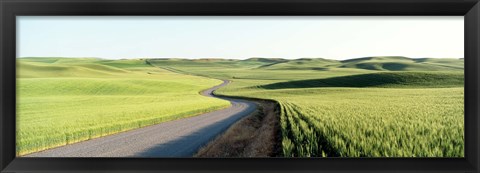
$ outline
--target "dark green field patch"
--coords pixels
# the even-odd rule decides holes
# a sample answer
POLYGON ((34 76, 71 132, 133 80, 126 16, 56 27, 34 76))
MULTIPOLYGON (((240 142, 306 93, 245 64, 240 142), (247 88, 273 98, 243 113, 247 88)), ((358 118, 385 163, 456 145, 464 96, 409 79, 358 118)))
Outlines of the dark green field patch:
POLYGON ((458 59, 448 58, 443 59, 425 58, 420 58, 416 59, 404 57, 393 57, 369 57, 352 59, 341 61, 342 64, 338 67, 345 68, 354 68, 370 70, 385 71, 448 71, 463 70, 463 61, 458 59))
POLYGON ((355 75, 336 77, 321 79, 298 80, 294 81, 282 82, 259 86, 260 88, 269 89, 303 88, 326 87, 383 87, 387 88, 396 87, 419 88, 422 87, 433 88, 462 87, 464 84, 464 77, 463 73, 452 73, 443 72, 439 73, 419 72, 384 72, 380 73, 375 73, 355 75))

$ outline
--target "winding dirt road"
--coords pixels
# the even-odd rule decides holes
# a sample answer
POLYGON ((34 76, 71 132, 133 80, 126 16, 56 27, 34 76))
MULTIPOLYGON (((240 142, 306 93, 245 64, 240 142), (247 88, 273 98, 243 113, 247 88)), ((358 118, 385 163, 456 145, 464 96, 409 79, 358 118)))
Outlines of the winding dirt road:
POLYGON ((230 82, 225 80, 222 84, 204 91, 201 94, 208 97, 214 97, 230 101, 232 106, 224 109, 188 118, 180 119, 129 131, 64 146, 27 155, 24 157, 189 157, 196 153, 198 149, 226 130, 229 126, 243 117, 252 113, 257 109, 257 105, 253 102, 245 100, 221 97, 217 97, 212 94, 215 90, 228 84, 230 82))

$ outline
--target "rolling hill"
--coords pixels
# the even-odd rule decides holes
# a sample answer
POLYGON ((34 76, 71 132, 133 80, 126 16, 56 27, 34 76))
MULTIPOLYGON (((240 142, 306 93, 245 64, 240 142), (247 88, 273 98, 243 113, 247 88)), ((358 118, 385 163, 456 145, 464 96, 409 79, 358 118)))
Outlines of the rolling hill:
POLYGON ((387 71, 434 71, 455 70, 459 70, 463 69, 463 60, 457 59, 440 59, 427 58, 415 59, 404 57, 391 56, 389 57, 369 57, 352 59, 341 61, 343 63, 338 67, 345 68, 357 68, 370 70, 387 71))
POLYGON ((185 109, 188 113, 216 109, 226 105, 221 102, 199 96, 198 91, 219 81, 205 77, 232 81, 229 85, 214 91, 219 95, 274 100, 279 104, 279 124, 281 139, 281 156, 290 157, 464 157, 464 106, 464 59, 411 58, 398 56, 385 56, 383 57, 366 57, 339 61, 320 58, 285 59, 279 58, 252 58, 241 60, 204 58, 200 59, 183 59, 175 58, 161 59, 107 60, 92 58, 71 59, 63 58, 18 58, 18 79, 20 99, 19 116, 19 126, 23 129, 18 136, 23 139, 18 142, 20 153, 25 153, 103 135, 106 127, 106 134, 122 131, 118 126, 101 127, 120 117, 119 126, 127 129, 140 127, 133 120, 141 118, 143 125, 162 122, 168 119, 186 116, 185 109), (67 129, 66 134, 56 135, 57 131, 51 130, 51 126, 67 129), (75 123, 48 123, 56 117, 60 120, 74 120, 75 123), (86 130, 81 128, 90 123, 93 117, 96 121, 95 128, 86 130), (44 108, 53 106, 58 108, 46 113, 44 108), (49 143, 38 143, 49 138, 49 143), (81 112, 79 105, 87 108, 81 112))
MULTIPOLYGON (((181 59, 168 64, 167 68, 176 69, 180 72, 231 80, 230 85, 214 92, 219 95, 274 100, 278 103, 282 152, 281 155, 287 157, 464 157, 464 106, 464 84, 463 59, 410 58, 389 56, 390 57, 366 57, 339 61, 316 58, 306 58, 293 60, 279 59, 262 59, 232 60, 227 67, 214 62, 192 65, 184 65, 181 59)), ((165 68, 165 63, 151 62, 165 68)))
POLYGON ((17 63, 17 128, 16 155, 21 155, 91 139, 176 119, 192 116, 230 106, 230 102, 198 95, 200 91, 222 83, 222 81, 208 78, 175 73, 152 66, 142 59, 118 60, 108 60, 93 58, 18 58, 17 63))
POLYGON ((269 84, 260 86, 260 88, 271 89, 301 88, 330 87, 371 87, 394 88, 400 88, 404 87, 413 88, 428 88, 459 87, 463 87, 464 83, 464 78, 463 73, 447 72, 438 72, 434 73, 428 72, 382 72, 378 73, 372 73, 355 75, 335 77, 318 79, 303 80, 283 82, 269 84))

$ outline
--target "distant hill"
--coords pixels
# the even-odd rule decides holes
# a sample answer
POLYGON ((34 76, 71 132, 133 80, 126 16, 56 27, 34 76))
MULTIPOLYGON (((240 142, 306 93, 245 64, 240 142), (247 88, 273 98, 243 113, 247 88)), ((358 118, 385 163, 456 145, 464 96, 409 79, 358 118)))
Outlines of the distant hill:
POLYGON ((36 62, 56 64, 65 64, 82 62, 86 63, 93 62, 101 62, 102 64, 116 67, 135 66, 141 67, 149 63, 162 66, 179 66, 200 67, 209 66, 213 64, 218 67, 236 67, 249 68, 253 70, 257 69, 272 70, 315 70, 326 71, 337 68, 368 70, 379 71, 463 71, 464 67, 464 58, 411 58, 400 56, 380 56, 378 57, 367 57, 350 59, 341 61, 322 58, 304 58, 294 59, 272 58, 267 58, 255 57, 242 60, 234 59, 210 58, 193 59, 171 58, 138 59, 114 60, 105 60, 97 58, 22 58, 18 59, 21 61, 36 62), (142 61, 144 63, 138 63, 142 61))
POLYGON ((387 57, 369 57, 352 59, 341 61, 342 65, 338 66, 341 68, 355 68, 371 70, 384 71, 432 71, 459 70, 463 70, 463 60, 457 59, 446 59, 426 58, 414 59, 405 57, 397 56, 391 56, 387 57))
POLYGON ((376 57, 368 57, 356 58, 345 60, 340 61, 343 63, 352 63, 352 62, 356 63, 368 61, 411 61, 412 59, 407 57, 401 56, 380 56, 376 57))
POLYGON ((257 68, 269 69, 276 70, 290 70, 301 69, 320 70, 324 70, 328 68, 328 67, 335 66, 339 65, 341 63, 339 61, 320 58, 302 58, 298 59, 290 60, 287 61, 271 64, 264 65, 257 68))
POLYGON ((261 86, 259 86, 260 88, 271 89, 306 88, 323 87, 371 87, 394 88, 411 87, 425 88, 462 87, 464 84, 464 75, 460 72, 382 72, 378 73, 374 73, 354 75, 317 79, 301 80, 275 83, 261 86))
POLYGON ((261 58, 256 57, 252 58, 249 58, 244 60, 240 60, 240 61, 247 62, 255 62, 272 63, 277 63, 286 62, 290 61, 288 59, 278 58, 261 58))
POLYGON ((150 65, 146 64, 144 60, 129 59, 127 60, 106 60, 95 58, 21 58, 17 60, 17 67, 22 70, 18 70, 18 76, 27 78, 32 77, 85 77, 100 76, 121 75, 127 73, 131 72, 125 69, 140 67, 149 67, 150 65))
POLYGON ((250 58, 243 60, 239 60, 237 61, 238 65, 246 66, 254 68, 258 68, 259 67, 272 65, 285 62, 287 62, 290 60, 279 58, 250 58))

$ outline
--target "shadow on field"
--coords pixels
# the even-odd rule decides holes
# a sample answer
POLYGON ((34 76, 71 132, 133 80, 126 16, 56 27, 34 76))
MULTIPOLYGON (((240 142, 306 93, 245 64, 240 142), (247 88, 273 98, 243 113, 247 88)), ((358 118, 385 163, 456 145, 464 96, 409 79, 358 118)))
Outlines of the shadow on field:
POLYGON ((464 78, 463 74, 428 73, 418 72, 384 72, 380 73, 376 73, 364 74, 318 79, 300 80, 275 83, 258 86, 259 88, 270 89, 304 88, 325 87, 397 87, 448 87, 463 86, 464 78))
MULTIPOLYGON (((161 144, 143 151, 133 157, 192 157, 198 150, 209 142, 216 137, 219 133, 211 133, 218 131, 224 131, 228 128, 234 123, 245 116, 244 112, 239 112, 230 117, 217 122, 209 126, 203 128, 197 131, 186 136, 182 136, 177 139, 167 143, 161 144), (177 149, 182 148, 181 151, 177 149)), ((250 109, 255 109, 258 107, 254 106, 250 109)), ((249 104, 255 104, 253 103, 246 103, 249 104)))

